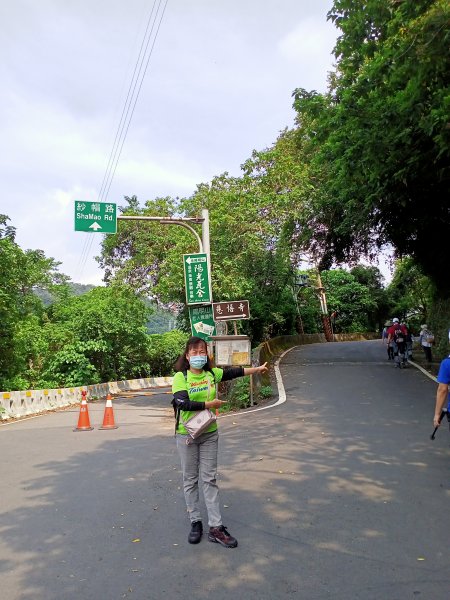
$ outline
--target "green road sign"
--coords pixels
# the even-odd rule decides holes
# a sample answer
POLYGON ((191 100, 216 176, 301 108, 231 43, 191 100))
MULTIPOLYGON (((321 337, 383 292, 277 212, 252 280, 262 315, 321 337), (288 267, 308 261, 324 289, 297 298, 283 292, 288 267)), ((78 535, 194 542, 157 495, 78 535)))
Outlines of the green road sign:
POLYGON ((75 231, 95 232, 106 233, 116 233, 117 227, 116 204, 112 203, 79 201, 75 201, 75 231))
POLYGON ((183 255, 186 296, 187 305, 207 303, 211 303, 211 297, 209 279, 208 259, 206 253, 183 255))
POLYGON ((211 304, 201 306, 189 307, 189 313, 191 324, 192 335, 202 338, 206 341, 210 341, 210 336, 216 335, 215 324, 213 318, 212 308, 211 304))

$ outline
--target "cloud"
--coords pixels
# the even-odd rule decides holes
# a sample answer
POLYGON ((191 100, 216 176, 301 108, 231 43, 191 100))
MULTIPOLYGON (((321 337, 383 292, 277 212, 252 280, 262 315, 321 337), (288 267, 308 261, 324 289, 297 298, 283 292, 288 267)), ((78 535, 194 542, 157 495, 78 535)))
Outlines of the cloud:
POLYGON ((336 30, 333 25, 325 20, 310 16, 305 19, 279 41, 278 48, 280 54, 288 61, 296 65, 302 80, 298 85, 307 89, 313 88, 325 92, 326 75, 330 69, 332 50, 336 41, 336 30))
MULTIPOLYGON (((291 91, 297 87, 324 89, 336 32, 324 19, 332 0, 284 0, 282 11, 275 0, 263 5, 255 0, 230 0, 226 3, 208 0, 170 0, 107 200, 122 205, 124 195, 136 194, 140 202, 159 196, 190 196, 198 185, 225 171, 239 176, 240 166, 255 148, 260 149, 274 143, 279 131, 293 123, 291 91)), ((0 38, 0 49, 4 56, 0 69, 2 84, 0 119, 2 160, 0 167, 2 186, 0 212, 10 216, 22 248, 42 248, 47 255, 63 262, 61 270, 79 281, 101 281, 101 274, 92 257, 98 253, 102 235, 75 232, 73 225, 73 200, 97 200, 150 9, 146 0, 129 0, 125 7, 123 0, 79 0, 72 2, 15 0, 0 8, 4 36, 0 38), (81 279, 78 265, 88 255, 81 279)))

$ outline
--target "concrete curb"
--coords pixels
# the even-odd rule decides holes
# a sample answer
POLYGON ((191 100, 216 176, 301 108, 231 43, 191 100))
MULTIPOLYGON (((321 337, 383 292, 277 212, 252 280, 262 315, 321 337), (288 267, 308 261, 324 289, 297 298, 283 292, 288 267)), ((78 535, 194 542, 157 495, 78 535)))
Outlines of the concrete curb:
POLYGON ((91 397, 106 398, 107 394, 119 394, 124 391, 159 388, 171 386, 173 377, 154 377, 102 383, 77 387, 36 390, 29 390, 6 392, 0 392, 0 407, 4 410, 0 411, 0 422, 13 422, 17 419, 23 420, 32 416, 37 416, 55 410, 78 404, 81 400, 81 392, 86 390, 88 402, 91 397))

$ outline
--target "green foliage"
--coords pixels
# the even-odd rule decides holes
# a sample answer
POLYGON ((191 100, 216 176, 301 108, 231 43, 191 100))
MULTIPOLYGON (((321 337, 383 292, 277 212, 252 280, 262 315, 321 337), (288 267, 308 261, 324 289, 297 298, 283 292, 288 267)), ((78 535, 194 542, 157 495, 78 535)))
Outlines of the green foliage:
MULTIPOLYGON (((169 217, 198 217, 203 208, 209 209, 213 292, 214 300, 250 299, 252 319, 239 323, 239 332, 249 334, 254 343, 278 335, 295 333, 300 319, 307 334, 322 331, 315 270, 308 271, 312 286, 295 290, 295 277, 304 259, 320 271, 327 296, 329 312, 336 312, 335 329, 344 332, 379 329, 387 317, 407 318, 417 327, 424 319, 434 328, 443 353, 448 322, 444 299, 450 297, 450 281, 444 267, 450 228, 448 197, 450 174, 450 3, 446 0, 389 1, 367 0, 335 0, 328 16, 342 32, 335 47, 336 71, 331 74, 329 90, 323 94, 299 88, 294 91, 295 128, 283 130, 272 146, 256 152, 242 164, 242 177, 232 177, 225 173, 199 185, 190 198, 150 198, 142 207, 135 196, 125 198, 124 214, 169 217), (372 258, 388 244, 400 258, 392 284, 385 290, 378 269, 357 264, 361 256, 372 258), (356 265, 349 271, 332 267, 344 264, 356 265)), ((158 311, 151 317, 142 297, 179 310, 178 328, 188 331, 181 255, 198 251, 197 241, 185 228, 153 222, 121 222, 118 233, 104 238, 100 260, 108 286, 74 297, 65 277, 58 272, 58 263, 38 250, 23 250, 15 243, 15 228, 0 214, 0 386, 4 389, 37 382, 62 385, 169 373, 188 335, 177 330, 164 335, 164 316, 158 311), (159 335, 147 336, 148 327, 159 335)), ((235 393, 246 403, 245 382, 238 382, 235 393)))
POLYGON ((35 295, 40 298, 44 306, 48 306, 57 300, 62 298, 62 296, 72 296, 70 295, 79 296, 93 289, 96 286, 76 283, 68 282, 63 285, 51 286, 51 289, 43 289, 38 287, 34 289, 35 295))
POLYGON ((367 309, 367 331, 382 331, 390 308, 389 296, 384 286, 383 276, 378 268, 373 266, 369 266, 358 264, 350 270, 350 274, 355 278, 356 282, 365 287, 374 304, 371 309, 367 309))
POLYGON ((426 322, 435 335, 435 345, 433 349, 433 355, 436 360, 441 360, 450 354, 450 344, 448 336, 450 329, 450 304, 447 300, 443 300, 440 298, 435 298, 430 307, 430 313, 429 318, 426 322))
POLYGON ((448 204, 450 144, 450 55, 448 51, 450 36, 450 6, 447 0, 381 3, 374 0, 336 0, 329 16, 342 31, 336 47, 337 68, 328 94, 324 96, 299 90, 295 92, 295 107, 297 111, 300 137, 299 153, 306 148, 317 193, 311 195, 310 206, 300 218, 313 241, 322 240, 323 251, 338 261, 353 260, 360 254, 374 254, 384 243, 392 244, 398 255, 410 255, 443 294, 450 293, 450 283, 440 263, 446 254, 450 219, 448 204))
POLYGON ((149 372, 149 366, 147 348, 147 333, 145 324, 148 317, 148 310, 142 299, 126 286, 118 284, 107 288, 98 287, 83 295, 76 297, 72 296, 63 301, 55 303, 49 307, 48 313, 51 323, 47 329, 48 345, 56 354, 44 368, 44 373, 54 380, 60 381, 60 385, 65 384, 65 377, 74 378, 76 373, 83 373, 83 377, 98 381, 110 381, 143 376, 149 372), (61 368, 61 364, 72 365, 66 371, 61 368), (70 349, 70 357, 65 355, 68 344, 70 349), (93 368, 87 369, 84 357, 93 368))
POLYGON ((166 376, 174 373, 174 365, 179 356, 183 353, 189 335, 178 330, 174 330, 163 334, 155 334, 148 336, 148 348, 147 353, 150 372, 151 376, 166 376))
POLYGON ((239 409, 246 408, 250 406, 250 379, 249 375, 244 377, 241 377, 235 380, 230 388, 227 399, 228 399, 228 405, 225 407, 229 410, 234 410, 239 409))
MULTIPOLYGON (((176 208, 178 215, 197 216, 203 208, 208 208, 210 215, 211 254, 213 295, 216 300, 252 298, 252 319, 242 325, 242 332, 249 333, 255 341, 282 332, 292 332, 295 320, 295 307, 287 286, 292 278, 291 248, 288 222, 278 231, 281 220, 269 217, 266 208, 271 205, 273 197, 262 193, 250 175, 239 179, 224 174, 208 184, 199 185, 192 197, 180 200, 176 208)), ((105 269, 108 281, 125 281, 136 290, 140 290, 164 304, 171 302, 182 306, 185 301, 182 254, 198 251, 194 237, 182 228, 148 224, 139 228, 135 223, 126 223, 116 236, 109 236, 104 242, 100 262, 105 269)), ((170 199, 147 201, 141 210, 134 197, 126 199, 129 205, 126 211, 137 214, 171 216, 175 211, 175 202, 170 199)))
POLYGON ((273 391, 271 386, 263 386, 259 389, 259 393, 258 394, 261 399, 268 399, 272 397, 273 395, 273 391))
POLYGON ((147 329, 150 334, 164 333, 172 330, 176 328, 177 316, 172 310, 168 310, 160 308, 146 299, 146 304, 151 308, 152 312, 147 322, 147 329))
POLYGON ((368 316, 369 313, 375 311, 377 306, 367 287, 357 282, 355 277, 350 273, 341 269, 326 271, 322 272, 322 282, 326 289, 328 308, 330 313, 337 311, 337 317, 335 323, 335 332, 359 332, 368 331, 370 326, 368 316))
POLYGON ((434 289, 429 278, 424 275, 420 267, 416 264, 412 258, 407 258, 396 261, 396 269, 392 280, 387 289, 387 293, 390 300, 390 314, 404 320, 407 320, 411 328, 414 332, 419 333, 421 323, 428 323, 430 320, 434 289))
POLYGON ((450 326, 450 304, 448 300, 441 298, 430 278, 424 275, 422 268, 416 264, 414 260, 410 257, 396 262, 396 268, 392 281, 386 291, 390 302, 389 317, 396 316, 406 321, 413 334, 419 334, 421 324, 426 323, 435 335, 435 342, 433 353, 435 359, 440 360, 450 353, 450 347, 448 337, 450 326))
POLYGON ((39 319, 43 316, 44 311, 42 303, 33 292, 36 287, 48 288, 65 282, 67 278, 58 272, 59 263, 50 258, 46 258, 42 250, 22 250, 15 241, 15 228, 8 224, 9 219, 4 215, 0 215, 0 320, 1 324, 0 347, 0 389, 12 389, 19 383, 23 382, 23 372, 27 365, 27 357, 24 352, 21 343, 21 332, 33 316, 39 319))
POLYGON ((68 386, 79 386, 100 383, 102 380, 96 368, 92 363, 92 359, 96 354, 103 353, 107 350, 106 344, 101 342, 91 340, 84 342, 78 341, 72 344, 69 344, 60 349, 49 357, 46 366, 38 383, 38 387, 46 387, 55 388, 61 385, 68 386))
MULTIPOLYGON (((325 270, 320 273, 326 296, 329 314, 336 313, 333 323, 335 332, 362 332, 380 330, 388 312, 388 299, 382 284, 382 277, 378 268, 358 265, 349 272, 343 269, 325 270)), ((298 294, 298 305, 303 326, 304 333, 317 333, 322 331, 320 304, 317 295, 317 270, 302 271, 309 275, 310 286, 300 288, 298 294)))

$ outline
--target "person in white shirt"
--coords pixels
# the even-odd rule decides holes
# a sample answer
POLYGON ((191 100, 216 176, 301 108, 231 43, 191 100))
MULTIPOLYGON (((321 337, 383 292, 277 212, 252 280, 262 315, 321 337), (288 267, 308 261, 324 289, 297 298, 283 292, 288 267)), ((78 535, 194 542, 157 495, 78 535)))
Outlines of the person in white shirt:
POLYGON ((419 340, 424 352, 427 362, 430 363, 432 362, 432 351, 431 349, 434 342, 434 336, 432 332, 427 329, 427 324, 421 325, 420 336, 419 340))

